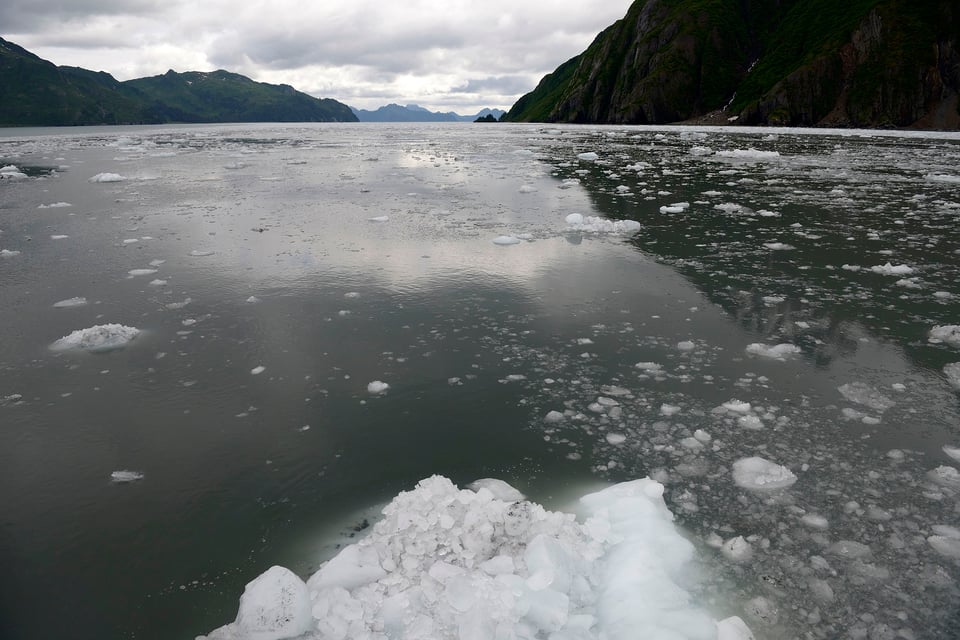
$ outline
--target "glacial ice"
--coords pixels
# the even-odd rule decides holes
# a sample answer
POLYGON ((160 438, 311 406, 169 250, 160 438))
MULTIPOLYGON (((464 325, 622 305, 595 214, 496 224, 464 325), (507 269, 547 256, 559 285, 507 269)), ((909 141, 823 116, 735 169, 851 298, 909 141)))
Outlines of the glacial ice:
POLYGON ((128 470, 119 470, 111 473, 111 481, 115 483, 127 483, 141 480, 144 476, 143 472, 128 470))
POLYGON ((94 352, 104 352, 123 348, 141 333, 139 329, 119 324, 114 323, 93 326, 85 329, 77 330, 57 340, 49 346, 52 351, 62 351, 78 349, 94 352))
POLYGON ((746 352, 749 354, 776 360, 783 361, 791 356, 801 352, 801 348, 789 343, 783 343, 771 346, 760 343, 752 343, 746 347, 746 352))
POLYGON ((548 511, 536 503, 498 499, 486 479, 476 492, 458 489, 449 479, 434 475, 395 497, 365 538, 344 548, 305 582, 284 568, 273 567, 246 586, 236 620, 210 633, 205 640, 278 640, 297 637, 317 639, 384 640, 395 637, 410 640, 485 640, 493 638, 571 640, 633 640, 637 638, 668 638, 672 640, 749 640, 753 636, 740 618, 732 617, 716 622, 696 606, 680 582, 694 557, 694 546, 678 533, 662 497, 664 486, 648 478, 621 483, 580 498, 584 522, 569 514, 548 511))
POLYGON ((715 152, 715 156, 730 159, 752 161, 765 161, 778 160, 780 157, 780 153, 776 151, 764 151, 753 148, 744 149, 722 150, 715 152))
POLYGON ((897 265, 893 265, 888 262, 883 265, 877 265, 870 268, 870 271, 882 275, 892 276, 907 275, 914 273, 914 269, 905 264, 897 265))
POLYGON ((948 364, 943 367, 943 371, 949 383, 955 390, 960 391, 960 362, 956 362, 948 364))
POLYGON ((956 325, 947 325, 943 326, 935 326, 929 333, 928 341, 932 343, 944 343, 954 347, 960 348, 960 326, 956 325))
POLYGON ((733 465, 733 477, 736 484, 743 488, 755 490, 775 490, 791 486, 797 481, 797 477, 786 467, 760 457, 748 457, 736 461, 733 465))
POLYGON ((853 382, 839 386, 838 390, 848 401, 853 402, 877 411, 883 412, 892 407, 896 404, 893 400, 881 394, 879 391, 863 382, 853 382))
POLYGON ((513 236, 505 235, 501 235, 494 238, 492 242, 497 245, 506 246, 518 244, 522 242, 520 239, 513 236))
POLYGON ((51 305, 56 308, 68 308, 86 305, 88 300, 84 297, 75 297, 67 299, 61 300, 51 305))
POLYGON ((119 174, 113 173, 98 173, 89 179, 89 182, 96 183, 108 183, 125 181, 127 178, 119 174))
POLYGON ((21 252, 17 250, 0 249, 0 257, 7 258, 18 256, 21 252))
POLYGON ((367 386, 367 390, 370 394, 377 395, 385 393, 389 388, 391 386, 387 383, 377 380, 370 382, 367 386))

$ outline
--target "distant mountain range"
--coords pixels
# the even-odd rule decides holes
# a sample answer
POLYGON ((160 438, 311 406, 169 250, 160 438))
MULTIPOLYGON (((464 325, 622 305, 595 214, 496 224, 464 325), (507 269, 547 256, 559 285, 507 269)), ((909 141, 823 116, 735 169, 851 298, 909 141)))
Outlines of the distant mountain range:
POLYGON ((799 126, 827 126, 960 128, 960 4, 955 0, 745 0, 734 2, 709 0, 635 0, 624 17, 599 34, 587 50, 558 67, 512 107, 504 120, 517 121, 627 124, 658 124, 678 121, 799 126))
POLYGON ((392 103, 373 110, 367 110, 351 108, 353 112, 361 122, 471 122, 489 115, 498 120, 505 112, 503 110, 486 108, 474 115, 462 115, 452 112, 433 112, 415 104, 403 106, 392 103))
POLYGON ((356 122, 357 118, 348 106, 332 99, 318 99, 287 86, 256 82, 244 76, 226 71, 176 73, 172 70, 162 75, 119 82, 108 73, 91 71, 77 67, 57 66, 0 37, 0 126, 22 126, 242 122, 356 122))

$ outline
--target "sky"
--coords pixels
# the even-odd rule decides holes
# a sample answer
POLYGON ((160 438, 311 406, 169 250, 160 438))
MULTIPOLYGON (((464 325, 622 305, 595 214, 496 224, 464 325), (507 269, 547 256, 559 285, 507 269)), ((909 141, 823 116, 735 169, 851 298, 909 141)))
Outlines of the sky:
POLYGON ((373 1, 289 0, 1 0, 0 5, 0 35, 51 62, 108 72, 119 80, 162 74, 169 69, 182 72, 226 69, 263 82, 284 83, 315 96, 333 98, 357 108, 373 109, 386 103, 417 104, 433 110, 472 114, 484 107, 507 109, 523 94, 533 89, 539 80, 569 58, 583 51, 600 31, 624 16, 632 0, 525 0, 521 2, 442 0, 373 1))

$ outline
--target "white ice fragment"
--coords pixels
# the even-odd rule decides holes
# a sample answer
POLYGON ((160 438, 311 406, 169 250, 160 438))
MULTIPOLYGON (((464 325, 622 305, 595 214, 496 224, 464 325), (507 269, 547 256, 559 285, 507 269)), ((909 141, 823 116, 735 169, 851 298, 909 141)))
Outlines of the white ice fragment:
POLYGON ((736 563, 744 563, 750 561, 753 556, 753 549, 748 541, 742 536, 737 536, 726 541, 720 549, 723 556, 729 560, 736 563))
POLYGON ((57 208, 64 208, 73 206, 69 203, 65 202, 56 202, 48 205, 46 204, 41 204, 37 207, 40 209, 57 208))
POLYGON ((501 235, 494 238, 492 242, 497 245, 502 246, 506 246, 518 244, 523 241, 518 238, 513 236, 505 235, 501 235))
POLYGON ((535 187, 528 184, 524 184, 519 188, 519 192, 525 194, 533 193, 539 190, 535 187))
POLYGON ((577 158, 582 161, 593 162, 599 159, 598 153, 592 152, 585 152, 577 154, 577 158))
POLYGON ((677 414, 682 410, 680 406, 663 403, 660 408, 660 414, 664 416, 671 416, 677 414))
POLYGON ((111 473, 111 481, 115 483, 127 483, 137 481, 143 479, 144 475, 142 472, 129 470, 119 470, 111 473))
POLYGON ((506 502, 512 502, 521 501, 526 499, 525 495, 505 481, 493 478, 481 478, 466 486, 472 491, 477 492, 481 489, 485 489, 491 493, 496 499, 506 502))
POLYGON ((955 460, 960 462, 960 447, 953 447, 949 445, 943 445, 942 449, 946 455, 955 460))
POLYGON ((309 589, 302 580, 286 568, 274 566, 246 585, 235 622, 218 629, 207 636, 207 640, 285 640, 297 637, 315 628, 309 589))
POLYGON ((691 341, 682 341, 678 342, 676 346, 678 350, 683 352, 687 352, 691 351, 695 349, 695 343, 691 341))
POLYGON ((828 547, 827 553, 846 559, 857 559, 869 556, 872 552, 869 546, 863 544, 852 540, 841 540, 828 547))
POLYGON ((312 592, 330 588, 340 588, 350 590, 379 580, 387 575, 387 571, 382 568, 376 547, 367 545, 353 544, 344 548, 335 556, 324 564, 308 581, 307 585, 312 592))
POLYGON ((555 423, 562 422, 565 418, 564 413, 554 410, 550 410, 545 416, 543 420, 547 423, 555 423))
POLYGON ((88 328, 75 331, 61 338, 50 345, 50 349, 54 351, 64 351, 74 349, 79 349, 94 352, 103 352, 123 348, 141 333, 139 329, 115 323, 111 324, 98 325, 88 328))
POLYGON ((568 225, 572 230, 584 232, 601 234, 605 233, 616 234, 626 234, 633 233, 639 230, 641 226, 639 222, 632 220, 612 220, 607 218, 596 216, 584 216, 581 214, 569 214, 565 219, 568 225))
POLYGON ((732 616, 716 622, 716 627, 717 633, 716 640, 755 640, 755 637, 744 621, 739 616, 732 616))
POLYGON ((377 380, 370 382, 367 386, 367 391, 371 394, 377 395, 385 393, 389 389, 390 385, 387 383, 377 380))
POLYGON ((13 180, 21 180, 29 178, 25 173, 21 172, 19 168, 14 165, 7 165, 0 168, 0 179, 13 180))
POLYGON ((927 537, 927 541, 934 550, 944 556, 952 558, 960 559, 960 539, 939 535, 927 537))
POLYGON ((258 303, 262 300, 261 299, 253 295, 251 295, 244 301, 249 304, 254 304, 258 303))
POLYGON ((722 150, 716 152, 714 156, 725 158, 748 161, 770 161, 780 159, 780 153, 776 151, 764 151, 753 148, 745 149, 722 150))
POLYGON ((733 478, 735 483, 742 488, 757 490, 774 490, 789 487, 797 481, 797 477, 786 467, 760 457, 748 457, 736 461, 733 465, 733 478))
POLYGON ((746 348, 746 352, 749 354, 780 361, 784 361, 791 356, 801 352, 801 349, 795 345, 788 343, 782 343, 771 346, 760 343, 751 343, 746 348))
POLYGON ((764 424, 760 417, 750 414, 752 415, 743 415, 738 418, 738 425, 743 428, 751 430, 760 430, 764 428, 764 424))
POLYGON ((948 382, 955 390, 960 391, 960 362, 947 364, 943 368, 943 372, 946 377, 948 382))
POLYGON ((204 257, 213 255, 215 251, 207 250, 193 250, 188 254, 193 257, 204 257))
POLYGON ((945 343, 954 347, 960 348, 960 326, 956 325, 947 325, 943 326, 935 326, 929 333, 928 341, 932 343, 945 343))
POLYGON ((87 299, 84 297, 75 297, 67 299, 58 301, 51 306, 58 308, 70 308, 75 307, 82 306, 87 304, 87 299))
POLYGON ((829 523, 826 518, 818 514, 808 513, 801 517, 801 521, 804 525, 813 529, 824 530, 829 527, 829 523))
POLYGON ((870 271, 882 275, 893 276, 908 275, 914 272, 914 269, 905 264, 897 265, 893 265, 889 262, 884 265, 877 265, 870 268, 870 271))
POLYGON ((942 486, 960 489, 960 472, 954 467, 946 465, 942 465, 930 471, 926 474, 928 479, 937 484, 942 486))
POLYGON ((17 250, 0 249, 0 257, 5 258, 9 258, 17 256, 21 254, 21 252, 17 250))
POLYGON ((249 372, 253 375, 258 375, 265 371, 265 366, 261 365, 255 367, 249 372))
POLYGON ((378 223, 388 222, 390 218, 387 214, 368 218, 368 221, 378 223))
POLYGON ((132 277, 147 275, 151 275, 157 273, 158 271, 157 269, 145 268, 140 268, 136 269, 128 270, 128 274, 132 277))
POLYGON ((169 283, 168 282, 167 280, 159 279, 153 279, 155 280, 151 280, 148 284, 151 286, 164 286, 169 283))
POLYGON ((745 415, 750 413, 752 409, 752 405, 750 403, 741 401, 736 399, 733 399, 722 404, 721 408, 731 413, 745 415))
POLYGON ((618 445, 624 443, 627 439, 625 435, 620 433, 607 433, 605 437, 606 441, 610 444, 614 445, 618 445))
POLYGON ((119 174, 113 173, 99 173, 90 178, 88 182, 97 183, 108 183, 125 181, 127 178, 119 174))
POLYGON ((854 382, 839 386, 838 390, 848 401, 853 402, 877 411, 883 412, 897 404, 894 401, 881 394, 879 391, 863 382, 854 382))
POLYGON ((634 365, 635 368, 643 370, 644 372, 653 374, 662 372, 662 367, 659 363, 653 362, 639 362, 634 365))
POLYGON ((764 247, 770 250, 775 251, 784 251, 793 250, 796 248, 792 245, 780 242, 772 242, 770 243, 764 243, 764 247))
POLYGON ((930 173, 924 176, 925 180, 933 182, 939 182, 951 184, 960 184, 960 176, 945 174, 930 173))
POLYGON ((69 238, 69 235, 61 234, 52 234, 54 235, 50 235, 50 239, 53 240, 60 240, 69 238))

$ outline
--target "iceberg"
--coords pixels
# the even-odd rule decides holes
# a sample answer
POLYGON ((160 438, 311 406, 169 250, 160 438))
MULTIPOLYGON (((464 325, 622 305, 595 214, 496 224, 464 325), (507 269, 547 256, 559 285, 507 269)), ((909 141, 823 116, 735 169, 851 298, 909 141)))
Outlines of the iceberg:
POLYGON ((697 606, 679 582, 694 557, 694 546, 678 533, 662 497, 664 486, 648 478, 621 483, 579 499, 585 520, 580 522, 571 514, 549 511, 534 502, 498 499, 489 487, 502 491, 508 484, 483 479, 475 491, 461 490, 446 478, 434 475, 395 497, 365 538, 348 546, 305 581, 281 567, 273 567, 246 586, 235 621, 211 632, 205 640, 280 640, 293 637, 320 638, 438 640, 504 638, 522 639, 631 640, 650 637, 683 640, 745 639, 753 637, 741 619, 733 617, 717 622, 697 606))
POLYGON ((49 346, 52 351, 64 351, 77 349, 95 352, 104 352, 123 348, 141 333, 140 329, 114 323, 93 326, 85 329, 77 330, 57 340, 49 346))

